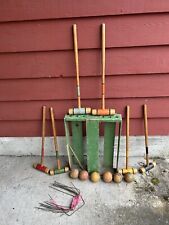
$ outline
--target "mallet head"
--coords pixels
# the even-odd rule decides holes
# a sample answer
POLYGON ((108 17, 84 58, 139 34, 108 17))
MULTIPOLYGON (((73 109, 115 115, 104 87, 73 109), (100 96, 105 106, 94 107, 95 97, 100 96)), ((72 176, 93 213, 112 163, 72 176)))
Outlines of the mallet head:
POLYGON ((155 167, 156 166, 156 162, 155 161, 151 163, 147 166, 143 167, 142 166, 139 170, 139 172, 143 174, 149 171, 155 167))
POLYGON ((113 115, 115 114, 115 109, 93 109, 92 111, 92 115, 98 115, 102 116, 113 115))
POLYGON ((92 112, 91 108, 70 108, 68 112, 70 116, 71 115, 82 115, 91 114, 91 110, 92 112))
POLYGON ((123 169, 122 170, 122 174, 125 175, 127 173, 136 174, 138 172, 137 168, 126 168, 128 169, 125 168, 123 169))
POLYGON ((41 164, 33 164, 33 167, 38 170, 47 174, 49 174, 49 170, 50 172, 49 168, 48 168, 45 166, 41 164))
POLYGON ((63 167, 65 168, 57 169, 50 169, 49 174, 52 175, 60 174, 65 173, 69 171, 69 167, 63 167))

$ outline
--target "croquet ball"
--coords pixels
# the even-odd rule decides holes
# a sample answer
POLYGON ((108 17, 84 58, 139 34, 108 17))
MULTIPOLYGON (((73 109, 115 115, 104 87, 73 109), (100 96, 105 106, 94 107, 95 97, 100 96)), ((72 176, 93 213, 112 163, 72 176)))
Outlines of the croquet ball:
POLYGON ((87 180, 88 178, 88 172, 85 170, 83 170, 79 172, 79 179, 83 181, 87 180))
POLYGON ((77 179, 79 174, 79 170, 77 169, 72 169, 69 174, 70 178, 75 179, 77 179))
POLYGON ((122 175, 119 173, 115 173, 113 177, 114 182, 116 183, 120 183, 122 180, 122 175))
POLYGON ((100 179, 100 174, 97 172, 92 172, 90 177, 91 181, 95 183, 99 181, 100 179))
POLYGON ((110 183, 112 180, 112 173, 109 171, 107 171, 103 173, 103 181, 107 183, 110 183))
POLYGON ((131 173, 126 173, 124 176, 124 180, 128 183, 132 182, 134 179, 134 175, 131 173))

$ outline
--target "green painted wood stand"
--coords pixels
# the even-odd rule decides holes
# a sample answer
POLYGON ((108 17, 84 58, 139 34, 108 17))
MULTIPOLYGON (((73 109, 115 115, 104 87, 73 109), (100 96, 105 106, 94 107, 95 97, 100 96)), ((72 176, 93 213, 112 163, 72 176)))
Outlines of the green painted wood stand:
POLYGON ((104 122, 104 169, 113 169, 114 155, 115 133, 116 124, 118 124, 118 134, 117 155, 116 168, 118 168, 118 164, 120 148, 120 142, 122 123, 122 118, 120 114, 116 114, 111 116, 103 116, 81 115, 65 115, 64 121, 67 149, 69 156, 69 160, 70 166, 75 163, 75 159, 72 156, 69 146, 71 146, 73 150, 77 156, 81 164, 84 165, 84 150, 82 124, 84 123, 86 127, 86 138, 87 160, 87 169, 89 173, 96 171, 99 171, 99 124, 104 122), (70 129, 72 138, 70 142, 70 129))

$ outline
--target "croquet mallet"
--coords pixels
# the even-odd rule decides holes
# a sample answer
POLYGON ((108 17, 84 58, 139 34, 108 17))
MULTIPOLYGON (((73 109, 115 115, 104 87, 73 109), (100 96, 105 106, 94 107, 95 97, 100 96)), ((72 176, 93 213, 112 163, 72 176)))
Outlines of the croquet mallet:
POLYGON ((98 115, 102 116, 109 115, 114 115, 115 113, 115 109, 106 109, 105 106, 105 69, 106 71, 105 67, 106 65, 105 61, 106 63, 105 50, 105 24, 102 24, 101 28, 103 29, 101 30, 102 36, 102 108, 100 109, 93 109, 92 111, 92 115, 98 115))
POLYGON ((122 169, 122 174, 125 175, 127 173, 136 174, 137 172, 137 168, 129 167, 129 162, 128 164, 129 160, 129 131, 130 127, 129 127, 130 111, 130 106, 127 105, 126 110, 126 168, 122 169))
POLYGON ((56 129, 55 122, 54 111, 52 107, 50 107, 50 112, 52 125, 53 135, 54 146, 56 154, 56 159, 57 169, 50 169, 50 175, 52 175, 64 173, 69 171, 69 167, 67 167, 61 168, 61 163, 59 155, 59 148, 56 136, 56 129))
POLYGON ((45 139, 45 135, 46 119, 46 106, 43 106, 42 109, 42 143, 41 147, 42 145, 41 150, 41 163, 39 164, 33 164, 33 166, 34 168, 47 174, 49 173, 49 169, 44 165, 44 149, 45 139))
POLYGON ((69 115, 78 115, 91 114, 91 108, 83 108, 81 107, 81 103, 80 86, 79 69, 79 64, 78 49, 77 32, 77 25, 75 24, 73 24, 73 34, 74 50, 75 61, 76 71, 76 80, 77 92, 78 108, 70 108, 68 112, 69 112, 69 115))
POLYGON ((150 171, 152 169, 156 166, 156 162, 154 161, 150 163, 149 160, 149 156, 148 141, 148 128, 147 113, 147 106, 148 105, 144 104, 144 126, 145 140, 146 156, 146 162, 145 166, 143 166, 139 169, 140 173, 144 173, 150 171))
POLYGON ((119 163, 120 149, 120 145, 121 133, 122 125, 120 122, 119 126, 118 137, 117 152, 116 167, 115 169, 113 165, 113 181, 116 183, 120 183, 122 180, 122 172, 119 172, 119 163))

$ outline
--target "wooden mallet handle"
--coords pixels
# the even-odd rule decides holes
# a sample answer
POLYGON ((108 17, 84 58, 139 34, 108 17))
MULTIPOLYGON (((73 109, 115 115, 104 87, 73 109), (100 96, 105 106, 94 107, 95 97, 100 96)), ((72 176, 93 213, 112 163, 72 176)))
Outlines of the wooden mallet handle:
POLYGON ((129 128, 130 130, 129 126, 129 122, 130 112, 130 108, 127 104, 126 111, 126 169, 128 169, 128 164, 129 150, 129 128))
POLYGON ((102 109, 105 109, 105 24, 102 24, 102 109))
POLYGON ((45 164, 44 163, 44 149, 45 139, 45 135, 46 121, 46 106, 43 106, 42 109, 42 145, 41 149, 42 147, 41 152, 41 165, 45 164))
POLYGON ((61 169, 61 165, 59 157, 59 149, 56 136, 56 131, 55 122, 54 115, 54 111, 52 107, 50 107, 51 120, 52 124, 53 136, 54 144, 56 155, 57 165, 57 169, 61 169))
POLYGON ((78 108, 81 108, 81 104, 80 91, 80 86, 79 71, 79 63, 78 52, 78 48, 77 33, 77 25, 75 24, 73 24, 73 34, 74 50, 75 62, 76 70, 76 74, 77 90, 78 106, 78 108))
POLYGON ((144 104, 144 126, 145 136, 145 140, 146 154, 146 164, 148 167, 149 163, 149 159, 148 144, 148 129, 147 114, 147 106, 148 105, 144 104))

